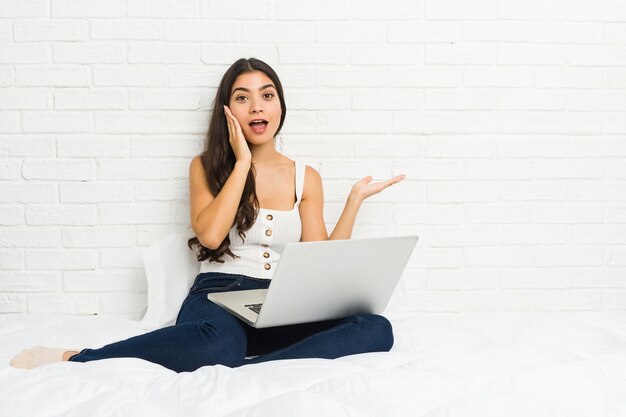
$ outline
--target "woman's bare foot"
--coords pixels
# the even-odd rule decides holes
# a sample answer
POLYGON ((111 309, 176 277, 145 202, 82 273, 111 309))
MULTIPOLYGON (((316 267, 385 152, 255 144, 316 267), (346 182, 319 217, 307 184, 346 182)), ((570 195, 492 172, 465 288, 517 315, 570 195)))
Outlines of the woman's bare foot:
POLYGON ((71 353, 72 355, 78 352, 60 348, 54 348, 42 346, 35 346, 31 348, 23 350, 10 361, 10 365, 16 368, 30 369, 49 363, 61 361, 65 360, 66 353, 71 353))

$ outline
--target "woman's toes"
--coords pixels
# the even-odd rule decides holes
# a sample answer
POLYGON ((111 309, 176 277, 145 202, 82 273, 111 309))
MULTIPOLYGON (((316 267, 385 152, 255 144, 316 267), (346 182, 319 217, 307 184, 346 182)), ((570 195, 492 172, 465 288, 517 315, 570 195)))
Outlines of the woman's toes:
POLYGON ((17 355, 10 361, 10 365, 16 368, 28 369, 32 369, 32 355, 30 349, 25 349, 17 355))

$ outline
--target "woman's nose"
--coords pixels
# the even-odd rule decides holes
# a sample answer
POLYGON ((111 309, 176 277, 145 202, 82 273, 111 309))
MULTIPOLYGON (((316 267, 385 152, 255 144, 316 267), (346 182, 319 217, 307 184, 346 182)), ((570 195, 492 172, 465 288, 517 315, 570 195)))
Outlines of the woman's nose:
POLYGON ((262 102, 258 99, 254 99, 253 97, 250 102, 250 110, 253 112, 258 112, 262 110, 262 102))

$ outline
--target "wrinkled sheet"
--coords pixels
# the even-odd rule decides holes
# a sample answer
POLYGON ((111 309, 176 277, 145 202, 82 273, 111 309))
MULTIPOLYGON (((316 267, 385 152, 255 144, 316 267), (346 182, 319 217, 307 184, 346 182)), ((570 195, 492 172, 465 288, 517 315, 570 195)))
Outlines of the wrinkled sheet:
POLYGON ((95 347, 143 333, 132 320, 94 316, 46 315, 7 315, 0 317, 0 416, 91 416, 185 416, 271 417, 282 416, 317 416, 508 417, 585 417, 626 416, 626 312, 501 313, 489 312, 452 315, 418 315, 402 320, 393 320, 395 343, 391 352, 360 354, 332 360, 318 359, 283 360, 250 365, 232 369, 224 366, 205 366, 193 372, 176 373, 159 365, 136 358, 116 358, 84 363, 58 362, 27 370, 12 368, 8 362, 21 350, 37 344, 67 348, 95 347))

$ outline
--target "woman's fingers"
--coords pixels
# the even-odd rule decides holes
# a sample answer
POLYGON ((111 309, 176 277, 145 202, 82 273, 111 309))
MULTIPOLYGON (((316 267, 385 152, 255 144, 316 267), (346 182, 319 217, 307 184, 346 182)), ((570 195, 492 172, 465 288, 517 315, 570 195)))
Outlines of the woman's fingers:
POLYGON ((229 126, 232 130, 231 134, 243 137, 243 134, 241 126, 236 118, 227 106, 225 106, 225 111, 227 111, 227 117, 229 121, 229 126))
POLYGON ((381 186, 380 191, 381 191, 394 184, 397 183, 406 177, 404 174, 401 174, 386 181, 378 184, 382 185, 381 186))
POLYGON ((241 138, 241 140, 245 141, 245 138, 240 124, 237 119, 233 116, 233 122, 235 127, 235 131, 237 135, 241 138))
POLYGON ((407 176, 404 174, 402 174, 383 182, 379 182, 371 183, 372 177, 370 176, 365 177, 354 186, 357 191, 366 198, 378 193, 385 189, 391 185, 403 180, 407 176))
POLYGON ((385 188, 402 180, 407 176, 405 174, 401 174, 397 176, 390 179, 385 182, 385 188))
POLYGON ((229 133, 229 138, 230 136, 231 141, 234 141, 234 128, 232 119, 232 115, 230 114, 230 110, 225 106, 224 105, 225 116, 227 121, 227 125, 229 133))
POLYGON ((224 111, 226 115, 229 134, 229 140, 234 153, 237 160, 250 160, 251 156, 247 141, 244 135, 240 124, 237 119, 226 105, 224 105, 224 111))
POLYGON ((234 118, 232 114, 229 109, 225 108, 228 128, 229 136, 229 141, 232 149, 235 154, 235 157, 238 158, 239 139, 238 136, 235 125, 234 118))
MULTIPOLYGON (((400 181, 404 179, 406 176, 405 174, 401 174, 397 176, 387 180, 383 182, 373 183, 369 185, 376 185, 384 187, 382 188, 387 188, 387 187, 400 181)), ((364 179, 368 182, 372 180, 370 175, 364 179), (368 181, 367 178, 370 178, 370 180, 368 181)))

